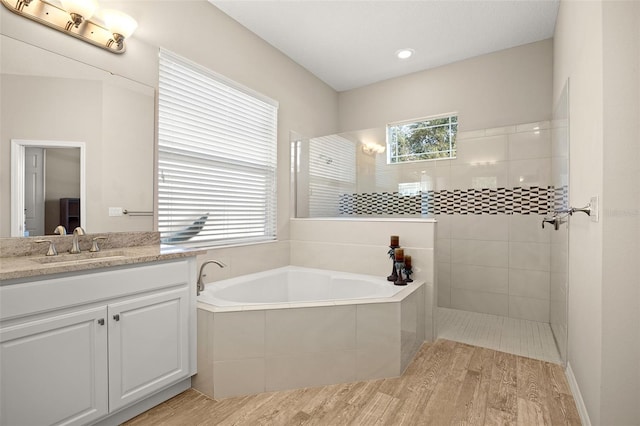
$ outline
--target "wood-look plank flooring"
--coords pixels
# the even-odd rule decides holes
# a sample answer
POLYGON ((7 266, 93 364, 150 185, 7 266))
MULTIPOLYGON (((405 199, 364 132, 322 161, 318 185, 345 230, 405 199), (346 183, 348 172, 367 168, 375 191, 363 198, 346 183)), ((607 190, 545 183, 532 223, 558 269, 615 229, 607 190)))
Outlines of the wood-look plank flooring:
POLYGON ((214 400, 191 389, 125 423, 126 426, 167 425, 418 425, 580 425, 579 414, 560 365, 442 339, 432 344, 424 344, 405 372, 401 377, 294 390, 262 393, 255 395, 214 400))

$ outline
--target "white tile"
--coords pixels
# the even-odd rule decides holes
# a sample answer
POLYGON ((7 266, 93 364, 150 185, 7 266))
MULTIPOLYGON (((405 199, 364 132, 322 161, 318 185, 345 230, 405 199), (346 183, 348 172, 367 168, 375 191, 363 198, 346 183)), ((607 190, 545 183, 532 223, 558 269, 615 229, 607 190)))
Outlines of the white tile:
POLYGON ((387 254, 389 247, 383 245, 375 246, 304 241, 291 241, 291 265, 331 270, 383 276, 388 276, 391 267, 389 258, 387 254), (340 252, 340 256, 335 255, 340 252))
POLYGON ((424 337, 418 338, 419 331, 422 327, 418 323, 424 324, 424 317, 418 316, 425 313, 422 307, 424 304, 424 296, 415 292, 404 299, 401 303, 401 330, 400 334, 401 338, 400 350, 401 354, 401 370, 403 371, 408 365, 421 345, 424 341, 424 337))
POLYGON ((236 396, 255 394, 265 392, 266 388, 265 383, 265 362, 263 358, 248 359, 229 361, 220 361, 214 363, 214 397, 218 399, 236 396))
POLYGON ((508 241, 508 223, 504 215, 453 215, 451 219, 451 239, 479 240, 496 241, 508 241))
POLYGON ((400 369, 401 319, 400 307, 402 303, 386 303, 373 305, 357 305, 357 380, 365 380, 386 377, 392 377, 399 374, 400 369))
POLYGON ((435 254, 437 262, 450 262, 451 258, 451 239, 437 239, 436 242, 436 249, 435 254))
POLYGON ((526 215, 514 214, 508 216, 509 234, 509 241, 514 242, 530 242, 549 243, 552 232, 549 227, 543 229, 541 225, 543 217, 539 215, 526 215))
POLYGON ((194 388, 207 395, 213 397, 214 390, 213 363, 213 322, 214 314, 206 310, 197 309, 197 362, 198 370, 197 374, 193 377, 192 384, 194 388))
POLYGON ((333 219, 327 220, 291 220, 291 239, 297 241, 320 242, 353 245, 380 246, 388 246, 392 235, 399 235, 401 246, 432 247, 436 223, 425 221, 395 221, 389 220, 379 221, 351 220, 347 219, 341 220, 333 219))
POLYGON ((436 239, 445 239, 450 238, 451 228, 451 219, 452 215, 440 214, 434 216, 437 222, 436 227, 436 239))
POLYGON ((540 121, 538 122, 524 123, 516 126, 516 132, 528 132, 541 130, 545 130, 550 128, 550 122, 548 121, 540 121))
POLYGON ((265 350, 266 356, 340 350, 355 349, 356 341, 356 306, 332 306, 315 308, 278 310, 271 310, 266 313, 265 350))
POLYGON ((519 355, 556 363, 560 363, 560 357, 549 324, 481 313, 470 312, 444 308, 439 308, 437 312, 438 337, 519 355))
POLYGON ((549 300, 550 296, 550 273, 546 271, 511 269, 509 271, 509 295, 549 300))
POLYGON ((441 160, 434 162, 436 168, 428 170, 428 182, 432 190, 439 191, 451 189, 450 174, 450 162, 456 160, 441 160))
POLYGON ((459 240, 451 239, 451 256, 452 264, 458 263, 470 265, 504 267, 508 267, 509 259, 509 243, 500 241, 487 241, 465 240, 459 240))
POLYGON ((549 130, 537 130, 539 131, 534 131, 512 134, 508 136, 509 158, 511 160, 550 158, 551 156, 551 136, 549 130))
POLYGON ((509 269, 503 268, 457 264, 452 268, 451 275, 451 287, 454 288, 481 291, 494 293, 507 294, 509 290, 509 269))
POLYGON ((523 319, 532 321, 549 322, 549 301, 547 300, 535 299, 526 297, 510 296, 509 299, 509 316, 513 318, 523 319))
POLYGON ((264 355, 265 329, 265 315, 264 311, 253 311, 251 312, 226 312, 214 314, 213 331, 214 338, 213 353, 213 361, 237 360, 241 359, 262 357, 264 355))
MULTIPOLYGON (((425 341, 427 341, 425 330, 426 326, 427 312, 430 317, 433 315, 433 285, 423 285, 416 290, 415 294, 418 299, 417 302, 418 309, 417 311, 418 317, 417 334, 417 338, 420 344, 425 341), (426 294, 427 287, 430 294, 426 294)), ((431 341, 431 335, 427 340, 431 341)), ((432 321, 432 318, 429 319, 432 321)))
POLYGON ((369 380, 381 378, 386 378, 399 376, 401 371, 401 364, 399 347, 383 346, 374 351, 366 350, 357 350, 356 367, 356 380, 369 380))
POLYGON ((509 187, 521 187, 525 188, 536 187, 546 188, 552 184, 551 175, 551 163, 550 159, 532 159, 528 160, 514 160, 509 163, 509 187))
POLYGON ((356 309, 357 323, 357 330, 356 345, 358 349, 367 350, 374 350, 380 346, 389 346, 398 347, 400 344, 400 330, 401 326, 400 303, 385 303, 383 304, 365 304, 357 305, 356 309))
POLYGON ((486 129, 486 136, 505 135, 511 134, 516 132, 516 126, 506 126, 504 127, 500 127, 496 128, 486 129))
POLYGON ((456 136, 456 140, 461 140, 475 138, 484 137, 486 133, 484 129, 480 129, 482 130, 465 131, 461 131, 457 132, 456 136))
POLYGON ((507 137, 503 135, 469 139, 464 139, 457 141, 456 156, 457 154, 457 163, 494 163, 504 161, 508 159, 507 148, 507 137))
POLYGON ((495 189, 499 187, 506 187, 508 183, 508 162, 497 162, 495 163, 489 163, 467 164, 451 166, 451 185, 452 189, 468 189, 473 188, 477 189, 488 188, 495 189))
POLYGON ((412 259, 412 268, 414 273, 411 277, 415 280, 422 280, 426 283, 432 283, 435 278, 435 249, 414 249, 410 248, 405 250, 405 255, 411 255, 412 259))
POLYGON ((509 267, 517 269, 525 269, 543 271, 550 271, 550 245, 543 243, 532 243, 510 242, 509 245, 509 267))
POLYGON ((450 307, 451 299, 451 295, 450 291, 451 287, 451 264, 439 262, 438 265, 437 296, 437 300, 438 306, 445 307, 450 307))
POLYGON ((489 293, 463 289, 451 288, 451 307, 455 309, 459 309, 476 312, 507 316, 508 314, 508 295, 504 294, 489 293))
POLYGON ((569 167, 568 158, 566 157, 558 158, 560 157, 553 157, 551 160, 551 181, 556 188, 559 188, 563 186, 568 186, 569 174, 569 167))
POLYGON ((267 357, 266 362, 266 390, 271 391, 318 386, 356 381, 356 349, 342 351, 301 354, 289 356, 267 357))
POLYGON ((569 142, 569 138, 568 127, 564 126, 551 129, 551 137, 552 157, 568 157, 569 142))

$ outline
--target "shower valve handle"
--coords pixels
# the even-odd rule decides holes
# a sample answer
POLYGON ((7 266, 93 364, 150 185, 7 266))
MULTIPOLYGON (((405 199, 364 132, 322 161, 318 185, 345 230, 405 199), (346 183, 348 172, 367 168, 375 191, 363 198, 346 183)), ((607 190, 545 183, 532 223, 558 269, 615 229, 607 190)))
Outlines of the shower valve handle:
POLYGON ((560 227, 561 222, 560 218, 557 216, 552 217, 554 218, 546 218, 548 217, 543 218, 542 223, 542 227, 544 230, 545 224, 546 223, 548 223, 553 225, 555 230, 559 230, 559 225, 560 227))

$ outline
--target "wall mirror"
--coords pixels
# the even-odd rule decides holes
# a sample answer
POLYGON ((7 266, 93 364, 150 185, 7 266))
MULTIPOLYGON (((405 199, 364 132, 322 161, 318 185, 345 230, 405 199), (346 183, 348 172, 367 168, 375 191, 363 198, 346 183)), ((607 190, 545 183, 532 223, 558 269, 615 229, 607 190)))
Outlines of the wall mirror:
MULTIPOLYGON (((26 147, 42 147, 48 155, 51 170, 62 170, 53 166, 53 159, 69 162, 63 172, 54 172, 46 179, 68 181, 73 172, 82 176, 75 190, 65 189, 63 193, 54 193, 59 206, 61 198, 80 198, 80 221, 88 233, 154 230, 153 218, 155 111, 155 92, 154 88, 12 38, 1 34, 0 43, 0 175, 2 183, 0 189, 0 237, 24 236, 24 193, 14 185, 25 179, 11 176, 24 173, 26 147), (132 211, 150 212, 148 216, 109 215, 109 207, 118 207, 132 211)), ((45 224, 44 234, 51 234, 54 228, 45 224)), ((45 204, 51 211, 55 202, 49 199, 45 204)), ((39 234, 29 223, 30 235, 39 234)))

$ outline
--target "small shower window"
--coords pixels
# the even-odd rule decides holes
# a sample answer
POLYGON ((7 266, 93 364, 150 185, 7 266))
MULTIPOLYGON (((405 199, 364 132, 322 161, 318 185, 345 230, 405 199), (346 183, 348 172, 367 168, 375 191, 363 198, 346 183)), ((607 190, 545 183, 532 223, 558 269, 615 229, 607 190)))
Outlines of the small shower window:
POLYGON ((418 161, 456 158, 456 138, 458 122, 457 113, 448 115, 394 123, 387 125, 387 140, 388 164, 418 161))

